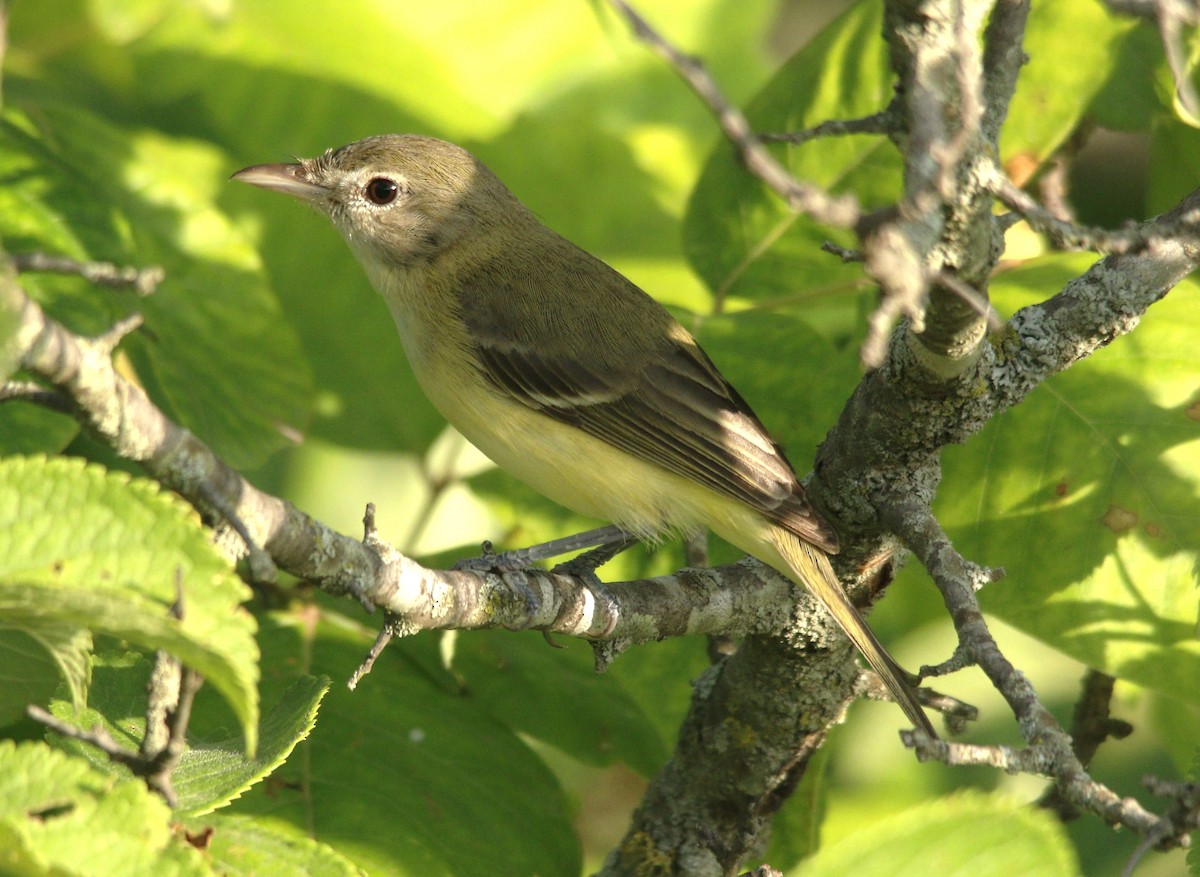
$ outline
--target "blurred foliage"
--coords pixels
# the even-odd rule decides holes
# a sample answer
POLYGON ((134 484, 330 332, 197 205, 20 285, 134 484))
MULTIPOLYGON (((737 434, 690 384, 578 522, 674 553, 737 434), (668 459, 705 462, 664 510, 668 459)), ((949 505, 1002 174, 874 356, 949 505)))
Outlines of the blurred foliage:
MULTIPOLYGON (((852 242, 791 212, 742 170, 701 105, 598 4, 522 0, 421 4, 389 0, 14 0, 0 127, 0 236, 6 249, 164 267, 167 279, 151 298, 40 273, 21 278, 51 316, 91 334, 136 310, 146 325, 121 345, 120 364, 169 413, 260 484, 346 532, 356 532, 364 502, 376 501, 384 534, 405 550, 442 562, 487 538, 515 546, 590 525, 519 486, 445 428, 412 381, 388 314, 337 236, 311 210, 224 181, 242 165, 317 153, 369 134, 408 130, 452 139, 478 153, 547 224, 609 261, 676 311, 804 469, 859 376, 856 347, 875 299, 860 270, 819 251, 822 241, 852 242)), ((576 875, 607 852, 593 826, 622 823, 630 797, 598 790, 605 779, 630 787, 662 765, 705 659, 703 643, 682 640, 634 650, 597 677, 582 643, 553 652, 537 636, 502 633, 426 635, 392 645, 353 695, 341 685, 374 637, 354 605, 301 594, 270 610, 252 600, 257 640, 228 571, 209 569, 198 524, 143 481, 31 455, 66 452, 118 465, 63 416, 0 405, 0 537, 8 563, 0 573, 1 719, 14 739, 43 736, 16 716, 22 702, 50 704, 59 715, 100 722, 136 746, 146 663, 130 650, 166 646, 205 666, 211 682, 195 706, 184 810, 193 814, 188 832, 215 831, 203 857, 165 833, 162 808, 99 759, 0 741, 0 867, 38 874, 64 866, 61 837, 113 828, 111 796, 146 833, 142 861, 177 872, 576 875), (180 625, 165 618, 179 567, 219 583, 180 625), (74 801, 77 820, 29 834, 24 816, 49 799, 74 801), (96 657, 81 615, 86 596, 96 602, 89 627, 106 644, 96 657)), ((1117 712, 1136 721, 1137 735, 1102 749, 1097 777, 1130 795, 1142 774, 1194 771, 1200 671, 1196 597, 1200 430, 1194 282, 1154 308, 1136 333, 1049 383, 947 459, 937 511, 968 557, 1009 570, 984 596, 1010 654, 1066 722, 1083 662, 1119 677, 1117 712)), ((859 703, 776 821, 770 862, 803 873, 891 874, 948 863, 1014 873, 1117 874, 1133 843, 1087 818, 1065 829, 1010 801, 1035 798, 1037 781, 918 764, 895 742, 896 710, 859 703)), ((1142 215, 1167 208, 1200 183, 1196 131, 1175 115, 1170 78, 1152 27, 1108 15, 1095 0, 1057 0, 1031 10, 1025 68, 1002 141, 1002 162, 1035 175, 1080 126, 1095 123, 1146 137, 1151 153, 1142 215)), ((882 110, 893 94, 877 3, 859 2, 808 42, 787 39, 817 13, 808 3, 770 0, 644 0, 641 10, 705 63, 761 130, 788 130, 882 110)), ((772 147, 798 176, 883 207, 900 192, 901 158, 886 140, 859 136, 772 147)), ((954 646, 934 592, 910 566, 872 619, 907 664, 939 662, 954 646)), ((1002 314, 1049 297, 1091 260, 1048 256, 1019 227, 993 295, 1002 314)), ((945 688, 985 709, 970 739, 1017 741, 1003 706, 977 676, 962 673, 945 688)), ((623 578, 667 572, 682 562, 677 545, 625 553, 605 573, 623 578)), ((1142 877, 1181 868, 1179 855, 1147 860, 1142 877)))

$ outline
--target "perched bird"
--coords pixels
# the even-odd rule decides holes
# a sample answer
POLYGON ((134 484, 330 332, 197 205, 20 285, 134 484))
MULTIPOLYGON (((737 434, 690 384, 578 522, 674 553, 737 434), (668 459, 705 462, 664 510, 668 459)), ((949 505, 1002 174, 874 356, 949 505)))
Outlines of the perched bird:
POLYGON ((299 163, 256 165, 233 174, 236 180, 295 196, 324 212, 336 226, 390 308, 416 379, 440 413, 498 465, 569 509, 613 523, 641 538, 707 528, 812 591, 882 678, 913 725, 936 737, 901 669, 871 632, 840 586, 826 555, 838 551, 837 532, 812 508, 792 466, 756 416, 687 332, 662 306, 614 269, 544 226, 483 163, 458 146, 425 136, 373 136, 299 163))

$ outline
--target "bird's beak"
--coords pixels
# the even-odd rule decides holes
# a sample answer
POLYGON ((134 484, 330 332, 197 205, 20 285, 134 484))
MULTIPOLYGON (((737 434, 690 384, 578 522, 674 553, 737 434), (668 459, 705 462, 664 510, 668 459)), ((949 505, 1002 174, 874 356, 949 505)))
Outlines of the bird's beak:
POLYGON ((310 202, 316 201, 328 195, 329 191, 326 187, 311 181, 300 164, 278 163, 257 165, 245 168, 233 174, 230 179, 250 184, 258 187, 283 193, 310 202))

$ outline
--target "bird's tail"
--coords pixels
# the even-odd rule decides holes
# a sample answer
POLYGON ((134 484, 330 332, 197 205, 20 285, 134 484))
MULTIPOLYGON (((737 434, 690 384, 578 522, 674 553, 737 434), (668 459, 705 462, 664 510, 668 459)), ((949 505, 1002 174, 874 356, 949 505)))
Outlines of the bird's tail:
POLYGON ((826 554, 793 534, 779 528, 771 527, 771 538, 778 553, 799 580, 833 616, 845 633, 884 682, 896 701, 910 721, 933 739, 937 735, 905 678, 907 674, 888 653, 850 601, 833 571, 826 554))

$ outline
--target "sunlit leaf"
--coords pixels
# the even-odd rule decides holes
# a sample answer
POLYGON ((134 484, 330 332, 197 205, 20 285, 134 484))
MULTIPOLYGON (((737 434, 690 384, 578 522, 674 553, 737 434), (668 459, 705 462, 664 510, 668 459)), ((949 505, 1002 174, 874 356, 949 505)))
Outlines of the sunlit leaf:
MULTIPOLYGON (((993 421, 964 448, 949 448, 938 506, 960 549, 976 562, 1005 567, 1007 578, 983 591, 984 608, 1092 666, 1193 703, 1200 703, 1200 642, 1197 638, 1197 558, 1200 554, 1200 519, 1195 498, 1200 494, 1200 369, 1192 352, 1200 326, 1194 310, 1199 287, 1189 279, 1151 309, 1137 330, 1038 388, 1027 400, 993 421)), ((993 286, 994 301, 1004 314, 1048 296, 1089 263, 1088 257, 1066 257, 999 276, 993 286)))
POLYGON ((0 590, 0 617, 19 630, 26 621, 30 630, 70 626, 119 637, 144 648, 168 650, 205 676, 226 698, 243 727, 248 751, 254 751, 258 714, 256 682, 258 671, 253 619, 239 607, 248 591, 215 550, 192 510, 153 482, 110 473, 77 459, 8 458, 0 461, 0 590), (182 599, 181 618, 176 618, 172 606, 182 599))

